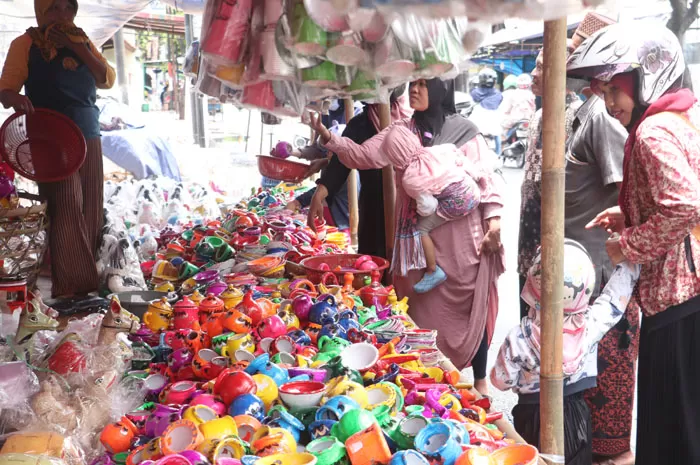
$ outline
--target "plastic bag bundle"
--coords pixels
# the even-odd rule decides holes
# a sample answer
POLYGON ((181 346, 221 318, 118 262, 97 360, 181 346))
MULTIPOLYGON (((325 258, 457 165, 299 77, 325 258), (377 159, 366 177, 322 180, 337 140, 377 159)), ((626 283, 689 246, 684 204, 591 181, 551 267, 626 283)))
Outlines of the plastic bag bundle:
POLYGON ((0 434, 26 427, 32 418, 32 409, 28 401, 39 391, 39 380, 35 373, 23 361, 0 362, 0 434))
POLYGON ((240 63, 245 54, 251 23, 251 17, 253 9, 253 0, 213 0, 208 2, 203 22, 201 48, 202 54, 217 63, 228 64, 240 63))
POLYGON ((507 0, 343 0, 339 2, 327 0, 312 0, 316 2, 327 2, 331 4, 341 4, 339 10, 352 10, 358 8, 376 8, 386 15, 397 13, 404 14, 409 13, 431 18, 446 18, 458 16, 468 16, 473 19, 487 21, 493 23, 499 22, 509 18, 518 18, 536 20, 550 20, 581 12, 585 9, 593 8, 603 5, 608 0, 521 0, 517 1, 507 0))
POLYGON ((68 465, 79 465, 85 463, 82 452, 75 442, 74 438, 49 431, 38 429, 37 430, 12 433, 0 438, 0 442, 4 443, 0 452, 0 464, 5 465, 15 464, 68 465))
POLYGON ((388 101, 387 95, 392 87, 417 78, 454 77, 462 68, 468 57, 462 46, 462 38, 469 29, 467 19, 427 19, 412 13, 388 14, 372 4, 358 1, 302 0, 268 0, 257 2, 227 0, 210 2, 205 18, 201 50, 202 56, 197 86, 199 92, 245 108, 255 108, 276 116, 299 116, 308 102, 332 98, 352 97, 372 101, 388 101), (216 22, 229 25, 232 8, 250 20, 245 29, 247 36, 226 53, 222 51, 232 31, 240 35, 242 28, 228 29, 216 22))
POLYGON ((183 66, 184 74, 187 76, 195 78, 197 77, 199 72, 200 56, 200 41, 193 41, 188 48, 186 53, 184 67, 183 66))

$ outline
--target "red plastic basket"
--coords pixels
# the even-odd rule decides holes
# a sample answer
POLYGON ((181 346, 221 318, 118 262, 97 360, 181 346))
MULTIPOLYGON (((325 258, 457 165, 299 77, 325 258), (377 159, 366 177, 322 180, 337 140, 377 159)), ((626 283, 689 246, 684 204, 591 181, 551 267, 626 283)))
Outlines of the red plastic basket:
POLYGON ((292 183, 299 183, 305 178, 310 165, 301 163, 275 157, 263 155, 258 155, 258 168, 261 175, 276 180, 292 183))
POLYGON ((5 161, 19 174, 29 179, 39 182, 56 182, 67 178, 80 169, 86 158, 86 142, 81 131, 75 123, 63 114, 45 109, 36 109, 33 114, 16 113, 6 120, 0 129, 0 153, 5 161))
MULTIPOLYGON (((356 260, 363 255, 357 254, 327 254, 325 255, 319 255, 303 259, 300 264, 306 271, 308 279, 314 283, 319 283, 326 272, 320 269, 321 264, 324 263, 328 265, 332 273, 338 278, 338 282, 342 284, 344 275, 347 270, 352 269, 356 260), (343 269, 340 271, 335 271, 336 266, 343 269)), ((361 271, 357 270, 352 272, 354 275, 353 285, 357 290, 364 286, 364 278, 371 276, 372 271, 361 271)), ((380 274, 380 280, 390 265, 389 261, 381 257, 371 256, 372 259, 378 266, 377 270, 380 274)))

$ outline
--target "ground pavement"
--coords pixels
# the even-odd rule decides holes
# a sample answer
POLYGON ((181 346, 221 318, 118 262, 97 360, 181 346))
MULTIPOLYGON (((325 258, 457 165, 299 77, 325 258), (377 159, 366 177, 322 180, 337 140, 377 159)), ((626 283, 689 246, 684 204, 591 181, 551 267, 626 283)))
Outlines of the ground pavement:
MULTIPOLYGON (((520 197, 520 187, 522 182, 524 171, 519 169, 504 167, 502 171, 505 182, 505 192, 503 196, 505 207, 501 222, 501 239, 506 253, 506 271, 500 278, 498 283, 499 291, 499 311, 494 334, 489 351, 487 375, 489 374, 501 345, 511 328, 519 323, 519 302, 518 291, 519 281, 517 271, 517 248, 519 221, 520 197)), ((489 382, 489 388, 494 410, 503 412, 510 422, 512 421, 511 410, 517 402, 517 396, 511 392, 502 392, 493 387, 489 382)), ((464 373, 469 380, 473 380, 472 369, 464 369, 464 373)))

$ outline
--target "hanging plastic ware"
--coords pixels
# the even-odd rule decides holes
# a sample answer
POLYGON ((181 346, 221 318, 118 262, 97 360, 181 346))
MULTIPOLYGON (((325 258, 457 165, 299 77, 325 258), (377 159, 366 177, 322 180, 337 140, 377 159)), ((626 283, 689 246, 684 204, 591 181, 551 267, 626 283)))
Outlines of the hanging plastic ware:
POLYGON ((253 0, 217 0, 210 2, 212 10, 207 12, 212 19, 207 33, 202 42, 202 52, 214 59, 221 59, 237 64, 241 59, 245 50, 246 40, 249 31, 253 6, 253 0))
POLYGON ((406 45, 398 41, 393 34, 389 33, 375 48, 373 59, 375 71, 380 78, 403 80, 410 78, 415 70, 416 66, 412 59, 412 52, 406 45))
POLYGON ((310 18, 319 26, 324 30, 328 32, 341 32, 349 29, 346 16, 343 12, 337 10, 333 3, 339 3, 328 0, 304 0, 304 6, 310 18))
POLYGON ((306 10, 303 3, 299 2, 294 7, 292 25, 292 31, 294 44, 292 47, 295 52, 302 55, 311 56, 323 55, 327 47, 327 33, 311 19, 306 10))
POLYGON ((326 53, 328 60, 338 65, 347 66, 357 66, 365 64, 369 59, 369 55, 361 46, 362 39, 360 35, 351 31, 346 31, 333 39, 326 53))
POLYGON ((257 84, 245 86, 241 100, 241 104, 245 106, 268 110, 270 111, 274 110, 276 103, 276 98, 271 81, 264 81, 257 84))
POLYGON ((263 67, 263 72, 260 78, 267 79, 295 79, 295 69, 282 59, 277 47, 276 40, 276 29, 268 29, 261 33, 261 40, 263 67))
POLYGON ((264 7, 264 22, 265 28, 275 26, 282 15, 283 11, 283 0, 265 0, 264 7))
POLYGON ((337 79, 337 74, 336 65, 328 61, 322 61, 319 65, 302 70, 302 81, 307 85, 312 87, 325 88, 334 87, 337 79))
POLYGON ((57 112, 45 109, 35 109, 33 114, 16 113, 7 119, 0 129, 0 153, 5 162, 15 171, 28 179, 38 182, 57 182, 67 178, 79 170, 86 158, 86 141, 80 129, 67 117, 57 112))

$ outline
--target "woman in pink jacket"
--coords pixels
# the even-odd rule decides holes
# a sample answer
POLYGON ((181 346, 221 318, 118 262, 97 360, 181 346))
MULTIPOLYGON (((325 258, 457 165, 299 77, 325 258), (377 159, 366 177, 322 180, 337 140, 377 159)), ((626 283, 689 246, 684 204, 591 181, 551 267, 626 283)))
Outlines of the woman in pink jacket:
POLYGON ((430 236, 432 231, 446 222, 466 216, 479 205, 481 194, 476 182, 481 182, 483 189, 487 188, 484 176, 476 166, 453 144, 443 144, 431 147, 422 147, 420 138, 406 127, 397 125, 388 132, 380 149, 380 153, 391 164, 407 195, 416 202, 416 208, 419 218, 416 225, 424 252, 426 263, 426 272, 423 277, 414 287, 416 293, 426 293, 447 280, 447 274, 437 263, 435 255, 435 246, 430 236))
POLYGON ((475 385, 482 393, 487 393, 486 374, 487 354, 498 311, 497 277, 504 271, 503 251, 500 239, 500 217, 503 206, 498 185, 488 161, 489 149, 473 124, 455 112, 453 81, 421 80, 411 83, 409 90, 410 104, 414 111, 413 116, 395 123, 361 145, 345 138, 330 134, 320 122, 320 118, 312 118, 312 126, 320 135, 325 146, 337 155, 345 167, 361 169, 378 169, 390 164, 381 153, 382 144, 393 126, 407 127, 425 147, 442 144, 453 144, 460 148, 466 158, 479 167, 485 178, 479 206, 466 216, 445 223, 432 231, 436 260, 448 277, 443 284, 424 294, 414 292, 414 285, 421 280, 426 263, 417 225, 418 217, 415 201, 408 195, 400 177, 396 177, 396 223, 392 266, 393 282, 400 296, 409 296, 411 315, 420 327, 438 330, 438 347, 460 369, 473 364, 475 385))
POLYGON ((568 76, 592 78, 591 88, 603 97, 608 111, 628 129, 623 166, 623 183, 620 190, 619 205, 600 214, 589 226, 602 226, 615 235, 606 242, 606 249, 614 264, 625 260, 643 266, 633 300, 640 305, 643 315, 640 335, 636 465, 671 463, 700 464, 700 395, 698 389, 700 379, 700 245, 696 227, 700 222, 700 109, 692 92, 683 88, 685 65, 682 47, 672 32, 661 25, 640 22, 609 26, 585 40, 569 59, 568 76))

